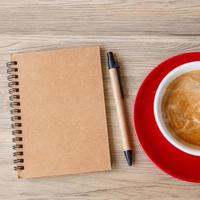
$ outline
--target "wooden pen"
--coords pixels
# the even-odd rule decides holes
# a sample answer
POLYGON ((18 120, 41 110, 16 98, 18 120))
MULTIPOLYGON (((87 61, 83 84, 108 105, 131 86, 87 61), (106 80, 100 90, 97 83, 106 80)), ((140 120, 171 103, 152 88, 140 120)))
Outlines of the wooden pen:
POLYGON ((108 62, 108 66, 111 82, 116 107, 121 134, 123 146, 124 154, 126 158, 128 165, 131 166, 132 164, 132 147, 131 142, 130 131, 127 120, 125 112, 124 103, 124 98, 120 80, 119 71, 119 66, 114 57, 112 52, 108 52, 107 55, 108 62))

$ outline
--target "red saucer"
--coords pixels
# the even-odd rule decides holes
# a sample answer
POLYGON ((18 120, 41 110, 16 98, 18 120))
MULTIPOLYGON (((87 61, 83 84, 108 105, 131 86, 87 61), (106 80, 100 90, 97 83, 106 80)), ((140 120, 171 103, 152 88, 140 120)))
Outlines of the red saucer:
POLYGON ((144 80, 140 87, 135 100, 134 109, 134 125, 135 131, 140 142, 144 150, 149 157, 157 166, 170 175, 177 178, 187 181, 196 182, 200 182, 200 157, 190 155, 181 151, 169 143, 164 137, 161 133, 155 121, 153 110, 153 105, 155 93, 158 86, 162 79, 172 70, 178 66, 185 63, 195 61, 200 61, 200 52, 192 52, 190 53, 186 53, 175 56, 166 60, 160 64, 150 72, 144 80))

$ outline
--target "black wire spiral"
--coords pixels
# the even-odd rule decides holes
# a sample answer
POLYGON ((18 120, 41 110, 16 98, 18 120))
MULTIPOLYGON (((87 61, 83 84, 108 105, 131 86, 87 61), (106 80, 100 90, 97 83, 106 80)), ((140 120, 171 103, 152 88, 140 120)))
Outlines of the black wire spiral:
POLYGON ((24 170, 24 167, 22 163, 24 163, 24 161, 22 157, 23 155, 23 146, 21 143, 23 139, 21 135, 22 133, 21 127, 22 127, 21 121, 21 117, 20 115, 21 111, 20 106, 20 99, 19 90, 18 86, 19 86, 18 78, 18 74, 16 74, 18 71, 17 62, 15 61, 11 61, 6 64, 7 68, 8 77, 7 78, 9 82, 8 83, 8 87, 10 87, 9 92, 10 96, 9 96, 11 111, 12 116, 11 119, 12 122, 11 126, 13 130, 12 131, 12 135, 14 135, 13 142, 16 144, 12 146, 15 151, 13 154, 16 158, 14 161, 14 162, 17 166, 14 167, 15 170, 24 170))

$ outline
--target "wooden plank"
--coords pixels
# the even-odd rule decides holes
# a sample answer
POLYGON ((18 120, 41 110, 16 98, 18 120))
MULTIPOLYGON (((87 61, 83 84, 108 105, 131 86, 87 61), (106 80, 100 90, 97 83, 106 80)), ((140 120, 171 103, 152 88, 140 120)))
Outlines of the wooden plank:
POLYGON ((92 0, 83 1, 79 0, 72 0, 68 1, 60 0, 47 1, 39 0, 32 1, 24 0, 17 1, 13 0, 8 1, 2 0, 0 6, 0 34, 7 34, 14 35, 19 33, 25 35, 29 34, 50 35, 115 35, 120 35, 147 34, 152 35, 156 34, 163 35, 199 35, 199 28, 198 24, 199 20, 200 3, 198 0, 184 1, 174 1, 168 0, 164 1, 144 0, 122 0, 107 0, 98 1, 92 0))

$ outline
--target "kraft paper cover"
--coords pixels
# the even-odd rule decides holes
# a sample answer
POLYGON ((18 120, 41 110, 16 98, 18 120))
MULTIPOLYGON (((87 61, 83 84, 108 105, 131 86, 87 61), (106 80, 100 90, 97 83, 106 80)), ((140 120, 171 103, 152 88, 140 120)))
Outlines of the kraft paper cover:
POLYGON ((18 53, 11 56, 13 61, 17 61, 20 95, 22 126, 24 170, 18 171, 18 178, 26 178, 48 176, 70 174, 108 170, 111 169, 105 106, 99 47, 88 47, 82 48, 62 49, 29 53, 18 53))

